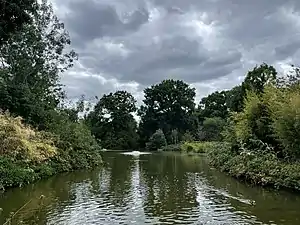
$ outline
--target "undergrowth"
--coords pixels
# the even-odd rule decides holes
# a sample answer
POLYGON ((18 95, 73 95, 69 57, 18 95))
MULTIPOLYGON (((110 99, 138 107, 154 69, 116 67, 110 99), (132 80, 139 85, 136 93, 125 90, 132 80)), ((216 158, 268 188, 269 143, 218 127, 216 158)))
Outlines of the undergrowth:
POLYGON ((268 186, 272 186, 277 188, 281 187, 293 189, 300 190, 300 161, 287 161, 282 159, 278 159, 276 155, 270 152, 264 151, 257 151, 254 153, 250 151, 245 150, 239 153, 231 151, 229 144, 223 143, 221 144, 217 144, 212 148, 208 152, 208 158, 213 166, 227 173, 232 176, 252 183, 257 185, 268 186))
POLYGON ((0 115, 0 189, 4 189, 9 187, 22 186, 40 179, 46 178, 60 172, 66 172, 78 169, 84 169, 93 167, 99 165, 101 162, 100 147, 90 133, 90 132, 82 123, 76 123, 65 120, 55 132, 51 132, 38 131, 29 126, 25 125, 20 117, 15 118, 6 113, 0 115))

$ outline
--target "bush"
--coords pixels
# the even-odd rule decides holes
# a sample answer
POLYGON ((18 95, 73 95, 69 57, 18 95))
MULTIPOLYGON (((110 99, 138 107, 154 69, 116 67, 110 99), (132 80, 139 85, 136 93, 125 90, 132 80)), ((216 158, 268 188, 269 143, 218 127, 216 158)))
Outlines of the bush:
POLYGON ((181 144, 171 144, 173 145, 168 145, 161 148, 162 151, 179 151, 177 152, 181 151, 181 144))
POLYGON ((218 117, 214 117, 212 118, 205 118, 204 122, 203 120, 203 125, 201 131, 203 134, 203 140, 208 141, 221 141, 222 137, 221 132, 222 132, 225 125, 225 122, 222 118, 218 117))
POLYGON ((32 168, 28 167, 24 164, 23 165, 17 162, 10 158, 0 156, 0 188, 12 187, 17 186, 22 186, 26 184, 28 184, 36 180, 37 178, 36 174, 32 168))
POLYGON ((184 133, 182 137, 182 141, 189 142, 195 141, 193 140, 195 139, 194 136, 188 131, 184 133))
POLYGON ((300 85, 296 85, 291 89, 282 89, 280 90, 270 85, 266 90, 264 96, 264 100, 270 109, 272 122, 272 127, 274 130, 275 136, 280 143, 284 150, 286 155, 290 157, 300 158, 300 109, 300 85))
POLYGON ((295 189, 300 190, 300 162, 289 162, 278 159, 275 154, 268 152, 263 151, 254 153, 248 150, 245 150, 238 154, 233 153, 230 149, 230 145, 226 144, 216 144, 208 153, 208 157, 212 165, 224 171, 237 178, 243 179, 250 182, 254 184, 264 185, 270 185, 276 187, 283 187, 295 189))
POLYGON ((72 122, 62 115, 56 114, 60 120, 50 126, 49 122, 48 127, 54 134, 35 130, 28 126, 23 124, 20 117, 14 118, 7 114, 0 114, 0 187, 4 188, 8 187, 19 186, 32 182, 38 179, 42 179, 53 175, 59 172, 88 168, 101 164, 100 148, 91 134, 89 129, 83 123, 72 122))
POLYGON ((161 149, 167 145, 167 142, 164 134, 162 130, 160 129, 159 129, 151 136, 149 141, 150 142, 146 143, 146 149, 150 151, 161 149))
POLYGON ((3 114, 0 114, 0 156, 6 156, 26 162, 31 163, 40 163, 46 161, 57 154, 58 150, 54 144, 54 138, 51 134, 44 132, 39 132, 34 130, 30 127, 23 124, 20 117, 14 118, 7 113, 3 114))
POLYGON ((181 146, 181 150, 186 152, 203 153, 207 152, 213 146, 215 142, 184 142, 181 146))

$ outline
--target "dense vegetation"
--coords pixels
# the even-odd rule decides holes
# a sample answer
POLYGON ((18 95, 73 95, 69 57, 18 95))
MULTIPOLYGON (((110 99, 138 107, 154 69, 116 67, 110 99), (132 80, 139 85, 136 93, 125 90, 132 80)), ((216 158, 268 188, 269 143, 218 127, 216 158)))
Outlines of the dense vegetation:
POLYGON ((216 166, 236 176, 241 177, 260 183, 278 184, 282 186, 300 187, 298 176, 300 152, 300 99, 299 68, 293 67, 292 73, 279 77, 274 67, 263 63, 249 71, 241 84, 229 90, 217 91, 201 99, 198 105, 195 104, 195 89, 181 80, 164 80, 145 89, 143 103, 139 108, 135 99, 128 91, 120 91, 103 95, 96 104, 93 110, 80 119, 78 114, 86 109, 84 99, 80 99, 74 108, 67 107, 66 97, 59 80, 60 74, 72 67, 78 56, 73 50, 69 51, 70 38, 64 26, 54 14, 52 8, 45 0, 40 3, 34 0, 22 1, 15 0, 15 4, 10 4, 0 11, 1 38, 0 43, 1 52, 0 85, 0 136, 1 140, 0 153, 0 185, 4 187, 20 185, 59 172, 98 165, 101 160, 99 153, 100 147, 117 150, 144 149, 151 151, 162 150, 177 150, 203 152, 209 149, 211 162, 216 166), (138 124, 134 117, 134 113, 141 118, 138 124), (216 148, 210 147, 220 142, 224 143, 216 148), (280 177, 283 172, 285 177, 280 177))
POLYGON ((23 1, 1 1, 0 20, 0 45, 1 53, 0 58, 1 62, 0 75, 0 188, 18 186, 61 172, 82 168, 88 168, 97 165, 102 161, 99 153, 100 147, 86 125, 78 117, 78 113, 84 109, 83 99, 80 100, 75 108, 66 108, 66 98, 59 80, 60 74, 73 66, 73 62, 77 59, 77 54, 73 51, 67 51, 70 41, 68 33, 64 28, 64 24, 60 22, 53 12, 50 4, 45 1, 39 3, 33 0, 23 1))
POLYGON ((131 94, 124 92, 118 92, 103 96, 95 108, 86 118, 92 129, 93 134, 101 140, 108 140, 102 143, 108 148, 123 149, 131 149, 135 146, 151 151, 158 150, 196 152, 208 152, 212 164, 233 175, 257 183, 295 188, 300 189, 300 160, 300 119, 300 73, 298 68, 291 66, 292 72, 279 76, 274 67, 263 63, 249 71, 241 84, 229 90, 217 91, 201 99, 197 107, 194 103, 195 99, 195 90, 181 80, 165 80, 158 84, 153 85, 145 89, 143 103, 137 111, 135 101, 131 94), (140 118, 140 124, 136 125, 132 116, 136 111, 140 118), (111 143, 117 144, 113 147, 111 143))

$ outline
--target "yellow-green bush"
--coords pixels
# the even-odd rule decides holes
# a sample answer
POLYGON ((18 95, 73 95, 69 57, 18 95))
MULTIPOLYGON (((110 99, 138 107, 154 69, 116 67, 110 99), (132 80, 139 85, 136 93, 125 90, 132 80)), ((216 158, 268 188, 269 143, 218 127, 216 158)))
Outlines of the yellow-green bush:
POLYGON ((0 189, 15 186, 21 186, 36 181, 36 180, 48 177, 60 172, 65 172, 77 169, 84 169, 99 165, 101 162, 100 148, 96 141, 91 134, 88 128, 81 123, 74 122, 67 120, 61 120, 56 123, 57 129, 53 129, 52 133, 38 131, 24 124, 20 117, 15 118, 6 113, 4 114, 0 113, 0 189))
POLYGON ((300 157, 300 87, 299 85, 291 89, 279 89, 272 86, 267 87, 263 96, 264 103, 268 105, 272 121, 272 127, 274 131, 276 137, 284 149, 287 155, 291 157, 300 157))
POLYGON ((259 95, 253 92, 248 92, 246 98, 244 102, 244 110, 241 112, 233 115, 233 119, 235 123, 234 128, 236 138, 238 143, 245 143, 248 145, 253 145, 253 140, 259 140, 265 143, 272 144, 276 145, 276 139, 274 135, 274 132, 272 128, 272 120, 270 110, 268 106, 264 101, 264 95, 259 95))
POLYGON ((54 141, 49 134, 43 132, 39 132, 34 130, 30 127, 23 124, 20 117, 14 118, 7 113, 3 114, 0 114, 0 156, 13 157, 11 158, 21 159, 26 162, 31 162, 40 163, 56 155, 57 153, 57 149, 54 145, 54 141))

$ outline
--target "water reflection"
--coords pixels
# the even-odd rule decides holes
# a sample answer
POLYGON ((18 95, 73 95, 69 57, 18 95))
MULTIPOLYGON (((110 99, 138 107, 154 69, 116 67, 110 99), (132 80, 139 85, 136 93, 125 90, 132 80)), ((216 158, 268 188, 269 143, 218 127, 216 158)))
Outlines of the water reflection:
POLYGON ((4 222, 10 212, 15 211, 26 202, 33 198, 31 203, 17 215, 13 224, 21 220, 26 224, 146 224, 275 224, 294 225, 299 224, 300 216, 298 212, 300 201, 299 195, 281 191, 281 192, 249 186, 227 176, 209 167, 204 157, 200 156, 190 156, 171 153, 132 156, 118 153, 106 152, 104 156, 105 166, 92 171, 84 171, 61 175, 20 189, 14 189, 0 195, 0 207, 5 210, 0 216, 0 225, 4 222), (47 196, 41 206, 39 198, 40 194, 47 196))

